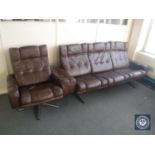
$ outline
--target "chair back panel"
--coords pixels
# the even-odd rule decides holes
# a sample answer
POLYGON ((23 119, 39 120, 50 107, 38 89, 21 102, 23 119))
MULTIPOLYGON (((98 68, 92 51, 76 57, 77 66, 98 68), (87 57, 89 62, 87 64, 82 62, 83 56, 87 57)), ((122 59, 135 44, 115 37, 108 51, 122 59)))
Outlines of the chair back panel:
POLYGON ((60 58, 62 67, 67 71, 69 75, 73 76, 77 76, 87 74, 91 72, 90 61, 89 63, 88 54, 88 45, 86 44, 73 44, 69 45, 64 45, 60 46, 60 58))
POLYGON ((50 79, 51 72, 48 60, 47 48, 46 45, 43 45, 39 46, 27 46, 19 48, 10 48, 10 53, 11 61, 13 66, 13 70, 17 81, 20 86, 24 86, 38 83, 46 81, 50 79))

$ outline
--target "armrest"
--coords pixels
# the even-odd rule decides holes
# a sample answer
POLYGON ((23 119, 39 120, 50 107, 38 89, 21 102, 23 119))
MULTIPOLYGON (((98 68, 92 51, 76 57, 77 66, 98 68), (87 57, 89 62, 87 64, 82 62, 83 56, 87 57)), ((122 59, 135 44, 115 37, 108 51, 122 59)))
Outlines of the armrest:
POLYGON ((133 69, 142 69, 146 71, 147 72, 152 69, 147 65, 142 65, 132 61, 130 61, 130 67, 133 69))
POLYGON ((66 95, 74 92, 76 83, 76 79, 73 77, 69 75, 68 74, 65 70, 61 68, 56 68, 58 69, 53 69, 52 79, 57 83, 55 84, 58 84, 63 90, 64 95, 66 95))
POLYGON ((20 106, 19 103, 19 96, 20 98, 19 91, 19 87, 15 78, 14 75, 10 74, 12 75, 8 75, 7 80, 8 95, 10 102, 12 108, 18 108, 20 106))

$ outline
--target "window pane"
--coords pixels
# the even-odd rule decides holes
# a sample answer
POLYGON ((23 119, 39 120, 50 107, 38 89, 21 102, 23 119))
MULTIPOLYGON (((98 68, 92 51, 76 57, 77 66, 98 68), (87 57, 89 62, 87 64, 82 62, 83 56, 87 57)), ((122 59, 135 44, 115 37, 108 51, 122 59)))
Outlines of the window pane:
POLYGON ((119 25, 120 23, 120 19, 111 19, 111 24, 115 24, 119 25))
MULTIPOLYGON (((106 18, 105 23, 108 24, 121 25, 127 25, 128 20, 126 19, 107 19, 106 18)), ((101 20, 100 21, 101 23, 101 20)))
POLYGON ((145 51, 150 53, 155 54, 155 25, 153 22, 152 24, 152 28, 151 28, 149 36, 146 44, 145 51))

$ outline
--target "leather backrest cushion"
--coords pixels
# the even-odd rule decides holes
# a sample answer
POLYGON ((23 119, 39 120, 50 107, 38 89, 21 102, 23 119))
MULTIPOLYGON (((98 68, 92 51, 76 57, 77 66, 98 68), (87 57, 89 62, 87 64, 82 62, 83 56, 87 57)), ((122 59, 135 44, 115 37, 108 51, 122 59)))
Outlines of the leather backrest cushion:
POLYGON ((97 43, 89 44, 89 59, 91 64, 92 72, 97 72, 108 71, 113 69, 112 64, 111 58, 110 55, 110 42, 104 42, 106 43, 102 42, 104 43, 97 43))
POLYGON ((51 74, 51 72, 48 60, 47 49, 46 45, 43 45, 39 46, 27 46, 19 48, 10 48, 10 55, 13 67, 13 70, 17 81, 20 86, 24 86, 38 83, 43 82, 49 79, 51 74))
POLYGON ((123 68, 125 68, 129 66, 128 54, 127 49, 127 43, 125 42, 111 42, 111 57, 113 64, 114 69, 123 68))
POLYGON ((62 67, 67 71, 69 75, 73 76, 77 76, 86 74, 91 72, 91 69, 88 57, 88 45, 86 44, 72 44, 70 45, 64 45, 60 46, 60 59, 62 67))

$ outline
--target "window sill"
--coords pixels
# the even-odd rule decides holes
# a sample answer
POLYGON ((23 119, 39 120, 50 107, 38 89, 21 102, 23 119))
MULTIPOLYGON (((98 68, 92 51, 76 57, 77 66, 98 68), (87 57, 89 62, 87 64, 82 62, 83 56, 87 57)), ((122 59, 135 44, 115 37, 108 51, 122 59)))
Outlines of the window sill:
POLYGON ((155 54, 150 53, 143 51, 138 51, 135 53, 147 56, 155 59, 155 54))

